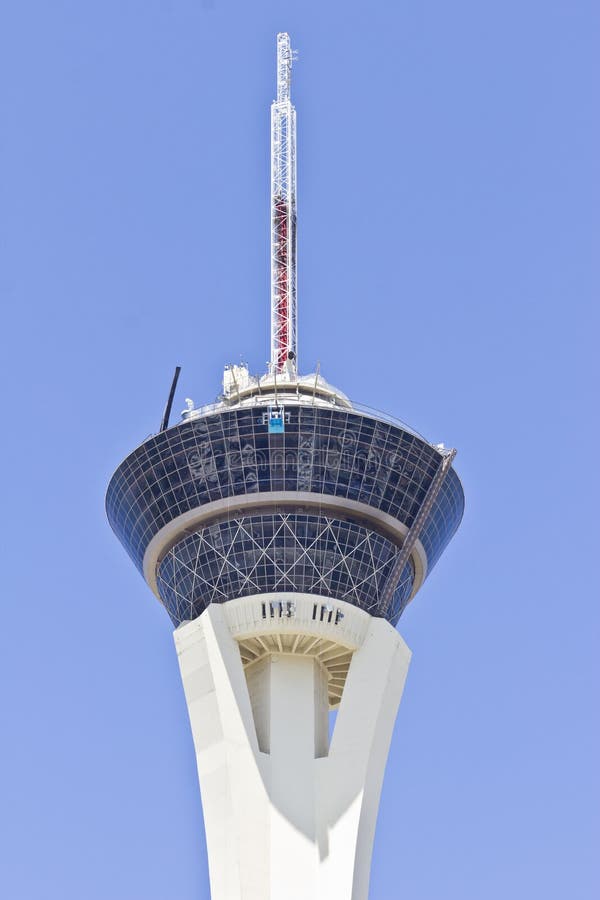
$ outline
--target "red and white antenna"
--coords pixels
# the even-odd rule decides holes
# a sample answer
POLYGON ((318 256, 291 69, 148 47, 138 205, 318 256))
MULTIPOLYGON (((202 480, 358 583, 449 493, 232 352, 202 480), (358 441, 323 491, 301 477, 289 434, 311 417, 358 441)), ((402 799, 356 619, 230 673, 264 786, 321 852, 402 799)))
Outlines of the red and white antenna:
POLYGON ((297 309, 296 234, 296 111, 290 100, 291 70, 294 57, 288 33, 278 33, 277 38, 277 98, 271 106, 271 357, 270 364, 271 372, 277 374, 290 367, 295 374, 297 370, 297 309))

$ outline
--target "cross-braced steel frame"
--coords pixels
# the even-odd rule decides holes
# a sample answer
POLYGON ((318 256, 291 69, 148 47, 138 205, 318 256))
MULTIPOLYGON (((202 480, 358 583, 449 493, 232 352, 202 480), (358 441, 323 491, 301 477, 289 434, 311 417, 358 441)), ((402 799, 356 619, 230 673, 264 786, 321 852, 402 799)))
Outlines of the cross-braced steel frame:
POLYGON ((290 100, 291 71, 293 56, 288 33, 279 33, 277 39, 277 99, 273 102, 271 110, 271 372, 280 373, 289 361, 295 373, 297 367, 297 291, 296 246, 296 112, 290 100))

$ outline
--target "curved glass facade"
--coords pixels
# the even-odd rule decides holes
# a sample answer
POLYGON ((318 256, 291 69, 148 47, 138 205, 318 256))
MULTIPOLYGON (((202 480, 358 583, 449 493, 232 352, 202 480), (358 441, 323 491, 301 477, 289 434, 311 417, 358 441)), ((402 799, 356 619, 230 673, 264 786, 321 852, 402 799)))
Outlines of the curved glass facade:
MULTIPOLYGON (((106 504, 110 523, 138 568, 142 570, 144 554, 151 539, 159 530, 181 514, 216 500, 267 491, 306 491, 359 501, 387 513, 410 528, 440 462, 440 453, 427 442, 401 428, 351 410, 296 405, 285 408, 284 433, 269 434, 266 408, 235 408, 180 424, 145 441, 119 466, 109 485, 106 504)), ((430 571, 460 523, 465 501, 458 476, 451 468, 421 532, 430 571)))
POLYGON ((158 585, 161 598, 175 625, 196 618, 209 603, 223 602, 231 598, 271 592, 303 592, 343 600, 359 607, 374 615, 384 615, 396 622, 412 590, 414 575, 411 561, 406 565, 389 609, 382 610, 380 598, 393 566, 398 547, 384 537, 356 523, 325 516, 275 512, 267 514, 242 516, 211 525, 185 537, 166 554, 158 568, 158 585))

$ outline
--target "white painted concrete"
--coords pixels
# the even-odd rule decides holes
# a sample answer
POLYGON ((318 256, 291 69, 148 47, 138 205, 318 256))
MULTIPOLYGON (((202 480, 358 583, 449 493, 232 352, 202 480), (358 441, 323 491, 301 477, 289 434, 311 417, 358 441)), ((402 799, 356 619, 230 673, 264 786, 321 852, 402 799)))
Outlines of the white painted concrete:
MULTIPOLYGON (((240 608, 244 600, 210 606, 198 619, 180 626, 174 633, 196 752, 206 830, 212 900, 367 900, 371 854, 382 780, 394 723, 411 654, 396 631, 386 621, 366 616, 347 674, 331 746, 327 749, 328 681, 332 676, 317 657, 298 652, 269 653, 244 668, 234 630, 254 615, 249 602, 246 616, 240 608)), ((322 640, 331 634, 332 622, 317 623, 310 617, 312 629, 323 628, 322 640)), ((293 628, 292 617, 285 618, 286 627, 293 628)))
POLYGON ((314 594, 296 593, 265 593, 231 600, 222 605, 228 626, 236 640, 241 641, 256 636, 266 637, 271 634, 303 634, 331 640, 355 651, 363 642, 369 627, 372 617, 363 610, 349 603, 314 594))

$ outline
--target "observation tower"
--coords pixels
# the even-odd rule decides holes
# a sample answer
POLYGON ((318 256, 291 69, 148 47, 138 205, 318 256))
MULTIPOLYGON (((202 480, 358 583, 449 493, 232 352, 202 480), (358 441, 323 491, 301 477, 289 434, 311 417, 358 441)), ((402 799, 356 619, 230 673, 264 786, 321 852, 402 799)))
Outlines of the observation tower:
POLYGON ((317 373, 299 375, 297 347, 296 232, 296 117, 289 93, 293 58, 288 34, 277 35, 277 97, 271 108, 271 355, 268 373, 254 377, 243 364, 225 367, 222 393, 214 404, 197 407, 189 400, 179 423, 168 427, 178 369, 160 431, 146 440, 119 465, 110 482, 105 505, 112 528, 171 619, 195 746, 205 822, 212 900, 367 900, 371 854, 381 786, 393 727, 411 655, 395 626, 460 524, 464 503, 463 489, 452 466, 455 451, 430 443, 403 423, 355 404, 317 373), (339 711, 329 740, 329 711, 339 711))

